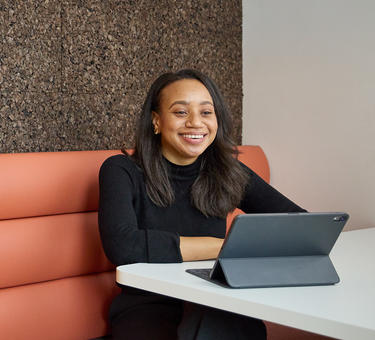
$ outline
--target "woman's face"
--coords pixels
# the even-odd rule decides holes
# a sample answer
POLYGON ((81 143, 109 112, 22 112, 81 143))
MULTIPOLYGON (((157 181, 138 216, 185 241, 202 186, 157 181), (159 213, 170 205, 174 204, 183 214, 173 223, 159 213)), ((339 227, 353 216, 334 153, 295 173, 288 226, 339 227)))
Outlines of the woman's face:
POLYGON ((184 79, 172 83, 167 86, 161 91, 159 107, 159 113, 153 112, 153 125, 161 135, 161 146, 164 157, 174 164, 181 165, 187 165, 193 163, 207 148, 214 140, 216 136, 218 126, 212 98, 207 89, 202 83, 194 79, 184 79))

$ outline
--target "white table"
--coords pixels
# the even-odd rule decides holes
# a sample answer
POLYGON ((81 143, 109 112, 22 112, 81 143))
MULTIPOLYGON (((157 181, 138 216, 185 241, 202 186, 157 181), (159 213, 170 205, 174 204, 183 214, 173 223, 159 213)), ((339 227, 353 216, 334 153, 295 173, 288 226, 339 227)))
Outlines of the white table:
POLYGON ((187 268, 203 268, 212 266, 213 261, 189 262, 174 264, 149 264, 143 263, 121 266, 117 268, 117 282, 126 285, 201 304, 293 327, 316 333, 341 339, 366 340, 375 340, 375 228, 342 232, 330 255, 342 282, 332 286, 296 287, 284 288, 232 289, 222 287, 201 279, 185 272, 187 268))

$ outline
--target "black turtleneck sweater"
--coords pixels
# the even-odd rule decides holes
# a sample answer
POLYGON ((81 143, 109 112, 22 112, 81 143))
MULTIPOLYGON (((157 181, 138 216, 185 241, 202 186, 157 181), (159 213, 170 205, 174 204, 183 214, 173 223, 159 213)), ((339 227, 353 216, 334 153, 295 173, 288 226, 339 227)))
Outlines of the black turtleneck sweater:
MULTIPOLYGON (((191 204, 190 195, 190 188, 198 175, 200 167, 200 159, 190 165, 184 166, 179 166, 166 161, 170 170, 170 177, 175 196, 175 201, 171 206, 164 208, 156 206, 147 195, 143 173, 130 157, 123 155, 117 155, 111 157, 104 162, 100 170, 99 178, 100 190, 99 215, 99 223, 100 233, 105 253, 113 264, 118 265, 140 262, 159 263, 178 262, 182 261, 179 244, 179 236, 208 236, 224 238, 226 230, 226 220, 219 218, 211 217, 207 218, 191 204)), ((250 169, 243 165, 250 174, 250 180, 246 188, 244 196, 239 208, 248 213, 298 212, 305 211, 284 196, 264 181, 250 169)))

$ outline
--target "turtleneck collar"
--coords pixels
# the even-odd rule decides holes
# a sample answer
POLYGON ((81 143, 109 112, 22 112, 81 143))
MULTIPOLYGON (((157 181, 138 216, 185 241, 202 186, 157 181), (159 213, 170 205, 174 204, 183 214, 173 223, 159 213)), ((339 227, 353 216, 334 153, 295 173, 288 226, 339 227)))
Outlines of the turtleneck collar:
POLYGON ((200 155, 200 157, 199 157, 192 164, 186 165, 178 165, 171 162, 165 158, 163 157, 167 165, 170 172, 171 177, 174 179, 185 180, 195 178, 198 176, 200 169, 202 160, 200 155))

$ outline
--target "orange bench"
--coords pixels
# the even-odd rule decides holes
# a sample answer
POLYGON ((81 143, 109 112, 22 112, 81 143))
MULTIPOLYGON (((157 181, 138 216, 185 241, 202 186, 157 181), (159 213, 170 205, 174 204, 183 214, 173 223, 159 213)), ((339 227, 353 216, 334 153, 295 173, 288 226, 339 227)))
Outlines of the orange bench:
MULTIPOLYGON (((101 336, 107 333, 107 315, 110 302, 119 289, 115 283, 114 267, 106 258, 102 249, 97 226, 98 191, 98 170, 103 161, 111 155, 119 153, 118 149, 110 151, 93 151, 5 154, 0 154, 0 330, 1 338, 14 340, 23 339, 60 339, 64 340, 87 339, 101 336)), ((240 159, 251 167, 266 180, 269 181, 269 170, 267 161, 261 148, 256 146, 240 146, 242 152, 240 159)))
POLYGON ((109 303, 118 290, 115 284, 114 267, 103 254, 97 226, 98 170, 105 158, 119 151, 90 151, 86 152, 72 152, 5 154, 0 154, 0 329, 1 339, 87 339, 107 333, 106 317, 109 303))

